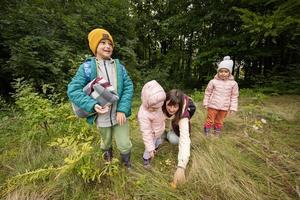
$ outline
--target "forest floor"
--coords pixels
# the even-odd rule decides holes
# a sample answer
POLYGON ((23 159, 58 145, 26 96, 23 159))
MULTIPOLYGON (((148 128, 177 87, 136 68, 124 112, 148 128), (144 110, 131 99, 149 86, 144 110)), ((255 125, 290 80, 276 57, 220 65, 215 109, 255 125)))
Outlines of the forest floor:
MULTIPOLYGON (((132 144, 133 142, 132 157, 133 169, 130 173, 120 167, 117 160, 109 166, 105 165, 100 175, 93 170, 93 156, 87 157, 77 165, 71 165, 78 161, 75 155, 82 154, 87 151, 81 145, 80 151, 72 149, 74 153, 66 159, 71 150, 65 147, 68 142, 74 147, 74 139, 55 140, 51 135, 51 129, 60 129, 60 134, 67 133, 77 123, 85 123, 84 120, 73 119, 73 122, 50 126, 46 135, 47 140, 36 135, 29 140, 24 138, 24 134, 33 134, 34 127, 25 129, 27 122, 16 109, 7 109, 0 113, 0 180, 1 198, 6 199, 146 199, 203 199, 207 200, 214 199, 300 199, 300 96, 292 95, 273 96, 257 95, 242 95, 239 99, 239 112, 227 117, 221 137, 204 137, 202 127, 206 113, 201 104, 201 100, 196 94, 195 99, 197 107, 197 111, 192 119, 191 156, 186 172, 187 182, 175 189, 169 186, 176 168, 178 147, 165 142, 161 146, 151 165, 151 170, 143 169, 142 157, 144 146, 136 119, 136 115, 140 102, 136 99, 133 106, 133 114, 130 120, 132 144), (100 178, 93 180, 92 173, 100 178)), ((93 135, 98 135, 96 128, 85 128, 93 135)), ((99 142, 93 142, 91 147, 98 149, 99 142)), ((99 136, 95 136, 95 141, 99 140, 99 136)), ((118 154, 115 150, 115 157, 118 158, 118 154)), ((104 162, 97 158, 99 162, 104 162)))

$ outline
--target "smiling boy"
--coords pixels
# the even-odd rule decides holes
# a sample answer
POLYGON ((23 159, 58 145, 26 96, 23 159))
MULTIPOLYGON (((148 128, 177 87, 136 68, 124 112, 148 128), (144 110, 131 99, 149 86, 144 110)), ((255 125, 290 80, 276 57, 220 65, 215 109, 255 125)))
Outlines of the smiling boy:
POLYGON ((129 135, 129 127, 127 119, 131 114, 131 108, 133 93, 133 84, 124 66, 116 59, 111 59, 114 47, 114 42, 112 36, 107 30, 101 28, 97 28, 88 33, 88 40, 90 49, 94 55, 94 57, 90 57, 82 64, 80 66, 76 74, 68 86, 68 97, 75 105, 89 113, 95 113, 86 118, 89 123, 95 123, 100 130, 101 138, 101 148, 104 153, 104 157, 105 161, 110 162, 112 158, 112 138, 114 137, 116 141, 117 147, 120 152, 122 161, 128 169, 131 167, 130 158, 132 144, 129 135), (92 97, 83 92, 83 89, 89 82, 98 77, 103 78, 112 89, 119 97, 118 101, 110 105, 106 105, 102 106, 92 97))

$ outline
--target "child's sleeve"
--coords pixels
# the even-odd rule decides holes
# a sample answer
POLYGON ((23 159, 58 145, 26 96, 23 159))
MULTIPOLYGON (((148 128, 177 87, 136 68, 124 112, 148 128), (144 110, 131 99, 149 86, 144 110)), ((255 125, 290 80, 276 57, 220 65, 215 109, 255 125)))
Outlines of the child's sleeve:
POLYGON ((238 102, 239 90, 238 85, 235 81, 235 83, 232 89, 231 93, 231 97, 230 110, 233 111, 237 111, 238 106, 238 102))
POLYGON ((117 112, 122 112, 126 114, 126 116, 130 115, 132 101, 134 88, 133 87, 133 83, 131 79, 127 73, 127 72, 124 66, 121 66, 122 68, 123 89, 122 95, 119 101, 117 109, 117 112))
POLYGON ((86 94, 83 90, 84 87, 86 86, 87 82, 85 75, 84 69, 83 65, 81 65, 78 70, 76 74, 68 85, 67 94, 69 98, 75 105, 84 110, 88 112, 94 112, 94 106, 97 102, 96 100, 86 94))
POLYGON ((206 88, 203 101, 203 106, 207 106, 208 104, 209 99, 213 91, 213 82, 212 80, 210 81, 209 82, 206 88))
POLYGON ((138 118, 140 129, 141 133, 142 131, 142 136, 145 147, 145 149, 149 152, 155 150, 155 146, 153 140, 153 132, 151 126, 151 121, 143 114, 139 112, 138 114, 138 118))

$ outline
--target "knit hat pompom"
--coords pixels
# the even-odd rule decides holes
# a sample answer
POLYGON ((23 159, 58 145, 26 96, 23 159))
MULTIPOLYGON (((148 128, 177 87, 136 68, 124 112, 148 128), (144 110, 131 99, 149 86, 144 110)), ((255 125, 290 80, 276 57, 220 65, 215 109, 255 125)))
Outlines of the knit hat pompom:
POLYGON ((233 63, 233 62, 230 58, 230 56, 225 56, 218 66, 217 72, 218 71, 221 69, 227 69, 230 71, 230 75, 232 73, 233 63))
POLYGON ((88 36, 89 46, 94 55, 96 55, 96 51, 99 43, 100 43, 101 40, 106 39, 110 40, 111 41, 113 46, 114 46, 113 38, 112 37, 108 31, 104 29, 97 28, 93 30, 88 34, 88 36))
POLYGON ((230 56, 226 56, 222 59, 225 60, 230 60, 230 56))

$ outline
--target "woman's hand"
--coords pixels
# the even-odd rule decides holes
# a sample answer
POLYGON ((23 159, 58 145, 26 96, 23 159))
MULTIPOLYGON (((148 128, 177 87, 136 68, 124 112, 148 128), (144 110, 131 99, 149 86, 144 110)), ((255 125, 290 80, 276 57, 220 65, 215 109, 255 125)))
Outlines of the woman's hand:
POLYGON ((121 112, 117 112, 117 116, 116 116, 118 124, 120 125, 124 125, 126 122, 126 118, 125 114, 121 112))
POLYGON ((107 113, 109 110, 109 106, 105 106, 103 107, 97 104, 95 104, 94 109, 97 113, 102 114, 107 113))
POLYGON ((185 183, 186 179, 185 178, 185 169, 181 167, 178 167, 174 175, 173 181, 172 183, 173 187, 185 183))

